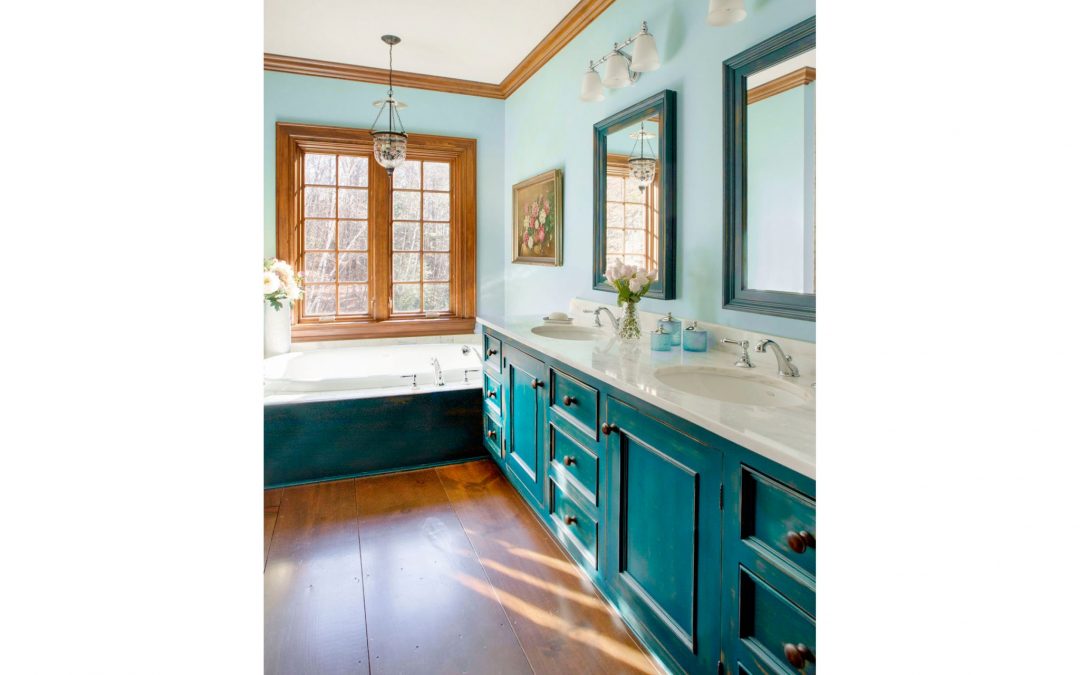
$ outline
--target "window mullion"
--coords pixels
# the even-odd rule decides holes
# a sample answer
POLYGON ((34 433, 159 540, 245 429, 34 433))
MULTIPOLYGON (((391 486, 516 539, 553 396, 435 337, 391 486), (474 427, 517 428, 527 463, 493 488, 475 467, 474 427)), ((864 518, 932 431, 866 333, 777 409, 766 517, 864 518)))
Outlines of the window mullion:
POLYGON ((369 162, 370 179, 369 208, 369 243, 370 257, 369 290, 372 300, 372 315, 374 320, 383 321, 389 318, 390 314, 389 300, 390 296, 391 262, 391 183, 387 174, 372 158, 369 162))

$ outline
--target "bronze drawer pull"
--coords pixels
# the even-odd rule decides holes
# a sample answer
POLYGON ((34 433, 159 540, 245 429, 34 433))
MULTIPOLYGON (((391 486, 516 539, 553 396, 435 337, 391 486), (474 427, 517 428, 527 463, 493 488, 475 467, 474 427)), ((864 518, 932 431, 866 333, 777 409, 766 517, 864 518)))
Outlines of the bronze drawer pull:
POLYGON ((572 525, 577 523, 578 521, 576 517, 572 515, 568 515, 564 517, 564 522, 568 525, 572 525))
POLYGON ((494 390, 490 390, 489 392, 488 390, 487 396, 490 398, 496 398, 497 394, 498 393, 494 390))
POLYGON ((531 383, 531 387, 534 389, 541 388, 543 387, 543 382, 537 379, 533 379, 531 383))
POLYGON ((568 456, 565 456, 563 461, 564 465, 569 466, 576 463, 576 459, 572 456, 566 455, 568 456))
POLYGON ((812 534, 804 530, 798 532, 790 531, 787 534, 786 541, 793 552, 800 554, 805 552, 807 548, 815 548, 816 542, 812 534))
POLYGON ((570 406, 576 403, 577 399, 574 397, 566 394, 563 398, 563 402, 565 406, 570 406))
POLYGON ((618 429, 617 425, 604 422, 601 426, 601 431, 604 435, 608 435, 613 432, 618 433, 619 429, 618 429))
POLYGON ((497 432, 493 430, 488 430, 487 433, 488 438, 492 439, 494 440, 497 436, 497 432))
POLYGON ((799 643, 798 645, 787 643, 783 647, 785 656, 790 664, 796 669, 802 669, 806 664, 815 662, 815 657, 813 653, 805 644, 799 643))
POLYGON ((498 349, 494 348, 489 348, 486 353, 487 353, 487 356, 494 356, 498 354, 498 349))

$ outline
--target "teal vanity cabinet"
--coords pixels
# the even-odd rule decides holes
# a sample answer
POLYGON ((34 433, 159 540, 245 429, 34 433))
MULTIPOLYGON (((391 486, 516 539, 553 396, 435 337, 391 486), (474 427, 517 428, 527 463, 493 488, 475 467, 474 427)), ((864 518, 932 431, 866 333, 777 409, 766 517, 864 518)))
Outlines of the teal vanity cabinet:
POLYGON ((814 481, 485 327, 484 347, 494 361, 485 364, 485 435, 494 431, 500 442, 485 436, 485 442, 509 479, 607 599, 613 603, 635 634, 672 672, 785 675, 816 672, 814 577, 816 569, 814 481))
POLYGON ((544 447, 546 370, 544 363, 516 348, 503 343, 502 348, 502 364, 504 372, 504 389, 507 393, 506 409, 507 413, 505 452, 504 460, 508 475, 522 494, 533 502, 534 507, 542 507, 544 503, 545 469, 544 447))

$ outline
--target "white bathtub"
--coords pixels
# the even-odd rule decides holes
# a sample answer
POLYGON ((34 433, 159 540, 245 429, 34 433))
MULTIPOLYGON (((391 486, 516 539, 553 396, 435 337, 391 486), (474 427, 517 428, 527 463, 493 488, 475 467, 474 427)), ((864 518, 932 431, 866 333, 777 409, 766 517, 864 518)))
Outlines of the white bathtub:
POLYGON ((265 403, 270 404, 421 393, 456 388, 479 388, 482 383, 481 364, 478 353, 479 343, 463 353, 465 345, 456 343, 428 343, 422 344, 373 345, 293 352, 264 359, 264 383, 265 403), (437 359, 442 372, 443 386, 437 386, 432 359, 437 359))

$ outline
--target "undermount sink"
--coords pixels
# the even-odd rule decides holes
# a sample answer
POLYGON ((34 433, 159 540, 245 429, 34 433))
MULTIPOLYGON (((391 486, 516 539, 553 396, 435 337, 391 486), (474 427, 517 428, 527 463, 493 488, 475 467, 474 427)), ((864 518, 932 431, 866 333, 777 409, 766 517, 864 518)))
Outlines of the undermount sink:
POLYGON ((585 341, 590 340, 596 340, 604 335, 603 331, 597 328, 566 325, 543 325, 532 328, 531 332, 539 336, 556 339, 585 341))
POLYGON ((674 389, 690 394, 741 405, 769 407, 792 407, 808 403, 811 397, 794 384, 753 373, 737 373, 725 369, 704 367, 674 366, 658 369, 654 375, 660 382, 674 389))

